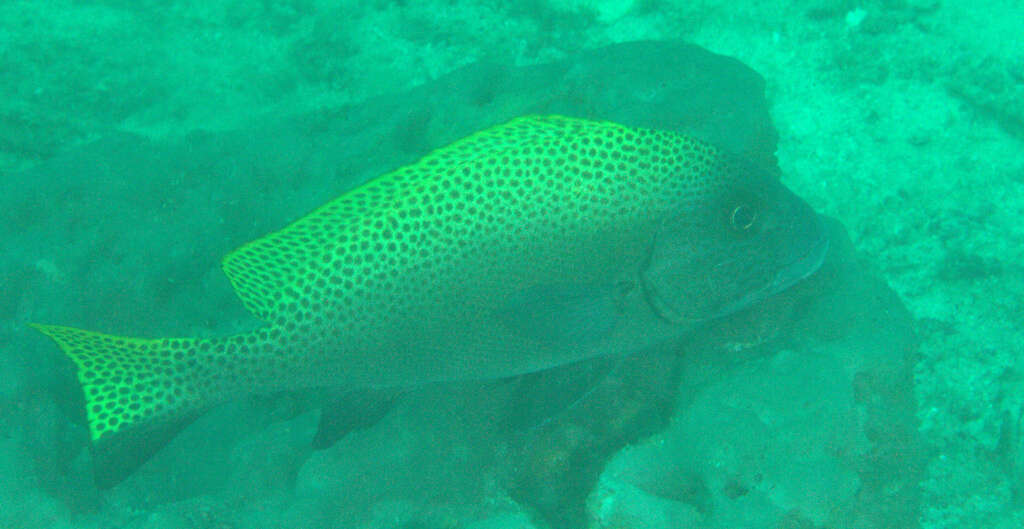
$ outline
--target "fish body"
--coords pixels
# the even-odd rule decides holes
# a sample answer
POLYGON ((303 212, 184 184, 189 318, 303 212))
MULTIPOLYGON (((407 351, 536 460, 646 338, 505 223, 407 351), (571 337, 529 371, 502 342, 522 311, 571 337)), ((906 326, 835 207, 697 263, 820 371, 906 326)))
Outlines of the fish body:
POLYGON ((245 245, 225 257, 222 267, 246 307, 266 324, 252 332, 220 338, 125 338, 60 326, 37 325, 74 361, 83 390, 92 441, 103 443, 140 428, 171 421, 237 395, 314 386, 369 387, 407 386, 436 381, 501 377, 544 369, 591 357, 632 352, 685 334, 701 323, 748 306, 814 272, 828 247, 816 215, 775 179, 696 139, 680 134, 558 116, 526 116, 477 133, 352 190, 280 230, 245 245))

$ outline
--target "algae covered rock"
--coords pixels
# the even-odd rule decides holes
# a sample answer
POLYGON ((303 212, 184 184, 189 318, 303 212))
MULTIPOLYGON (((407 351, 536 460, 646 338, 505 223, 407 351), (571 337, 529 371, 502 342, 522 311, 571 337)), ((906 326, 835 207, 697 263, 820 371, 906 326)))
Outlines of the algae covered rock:
POLYGON ((909 315, 886 285, 857 257, 837 222, 832 224, 833 248, 819 275, 761 308, 707 330, 699 343, 686 350, 678 406, 667 429, 614 456, 589 500, 590 515, 595 527, 753 527, 916 527, 918 485, 924 458, 918 432, 910 373, 916 342, 909 315), (647 512, 670 517, 672 524, 648 525, 647 512), (767 314, 789 313, 765 327, 767 314), (745 331, 755 340, 727 340, 727 336, 742 337, 745 331), (757 337, 774 336, 763 342, 757 337))

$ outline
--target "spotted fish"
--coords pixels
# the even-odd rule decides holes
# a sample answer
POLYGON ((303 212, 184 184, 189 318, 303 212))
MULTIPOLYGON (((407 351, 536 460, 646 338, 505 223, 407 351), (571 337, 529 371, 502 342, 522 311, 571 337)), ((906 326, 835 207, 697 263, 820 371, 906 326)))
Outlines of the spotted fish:
POLYGON ((324 385, 357 388, 406 386, 437 381, 493 378, 536 371, 596 356, 631 352, 682 336, 701 323, 744 308, 808 276, 820 265, 828 244, 815 213, 773 177, 701 141, 681 134, 557 116, 528 116, 476 133, 350 191, 278 231, 246 244, 223 258, 223 269, 245 307, 266 324, 250 332, 219 338, 128 338, 59 326, 33 325, 54 340, 75 365, 85 398, 88 424, 93 444, 117 443, 121 436, 175 422, 236 395, 324 385))

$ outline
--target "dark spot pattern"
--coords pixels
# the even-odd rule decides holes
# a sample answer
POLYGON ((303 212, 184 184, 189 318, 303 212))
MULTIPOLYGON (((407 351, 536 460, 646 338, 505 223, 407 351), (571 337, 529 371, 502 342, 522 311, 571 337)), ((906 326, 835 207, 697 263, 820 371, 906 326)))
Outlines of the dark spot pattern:
POLYGON ((460 258, 485 252, 499 237, 506 241, 538 241, 598 224, 614 226, 628 218, 703 195, 718 154, 714 147, 676 133, 628 128, 618 124, 552 116, 526 116, 480 132, 427 155, 418 162, 375 179, 335 199, 279 231, 248 243, 225 257, 222 266, 246 307, 268 325, 251 333, 219 339, 131 339, 58 326, 36 326, 55 340, 75 363, 85 396, 92 439, 97 440, 142 421, 170 417, 237 393, 291 381, 300 386, 316 367, 330 362, 319 356, 330 349, 323 345, 372 331, 385 319, 406 311, 406 301, 450 287, 460 258))

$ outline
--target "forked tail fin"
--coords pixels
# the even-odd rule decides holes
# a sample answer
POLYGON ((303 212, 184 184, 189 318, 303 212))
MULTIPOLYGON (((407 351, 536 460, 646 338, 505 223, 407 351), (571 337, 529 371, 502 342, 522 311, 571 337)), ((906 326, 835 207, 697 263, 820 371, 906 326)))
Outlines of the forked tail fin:
POLYGON ((124 479, 202 411, 206 404, 197 390, 203 386, 194 377, 198 354, 212 345, 209 341, 200 339, 144 339, 120 337, 67 327, 31 324, 36 329, 53 339, 77 367, 76 374, 84 395, 88 425, 92 444, 97 485, 104 488, 112 486, 124 479))

